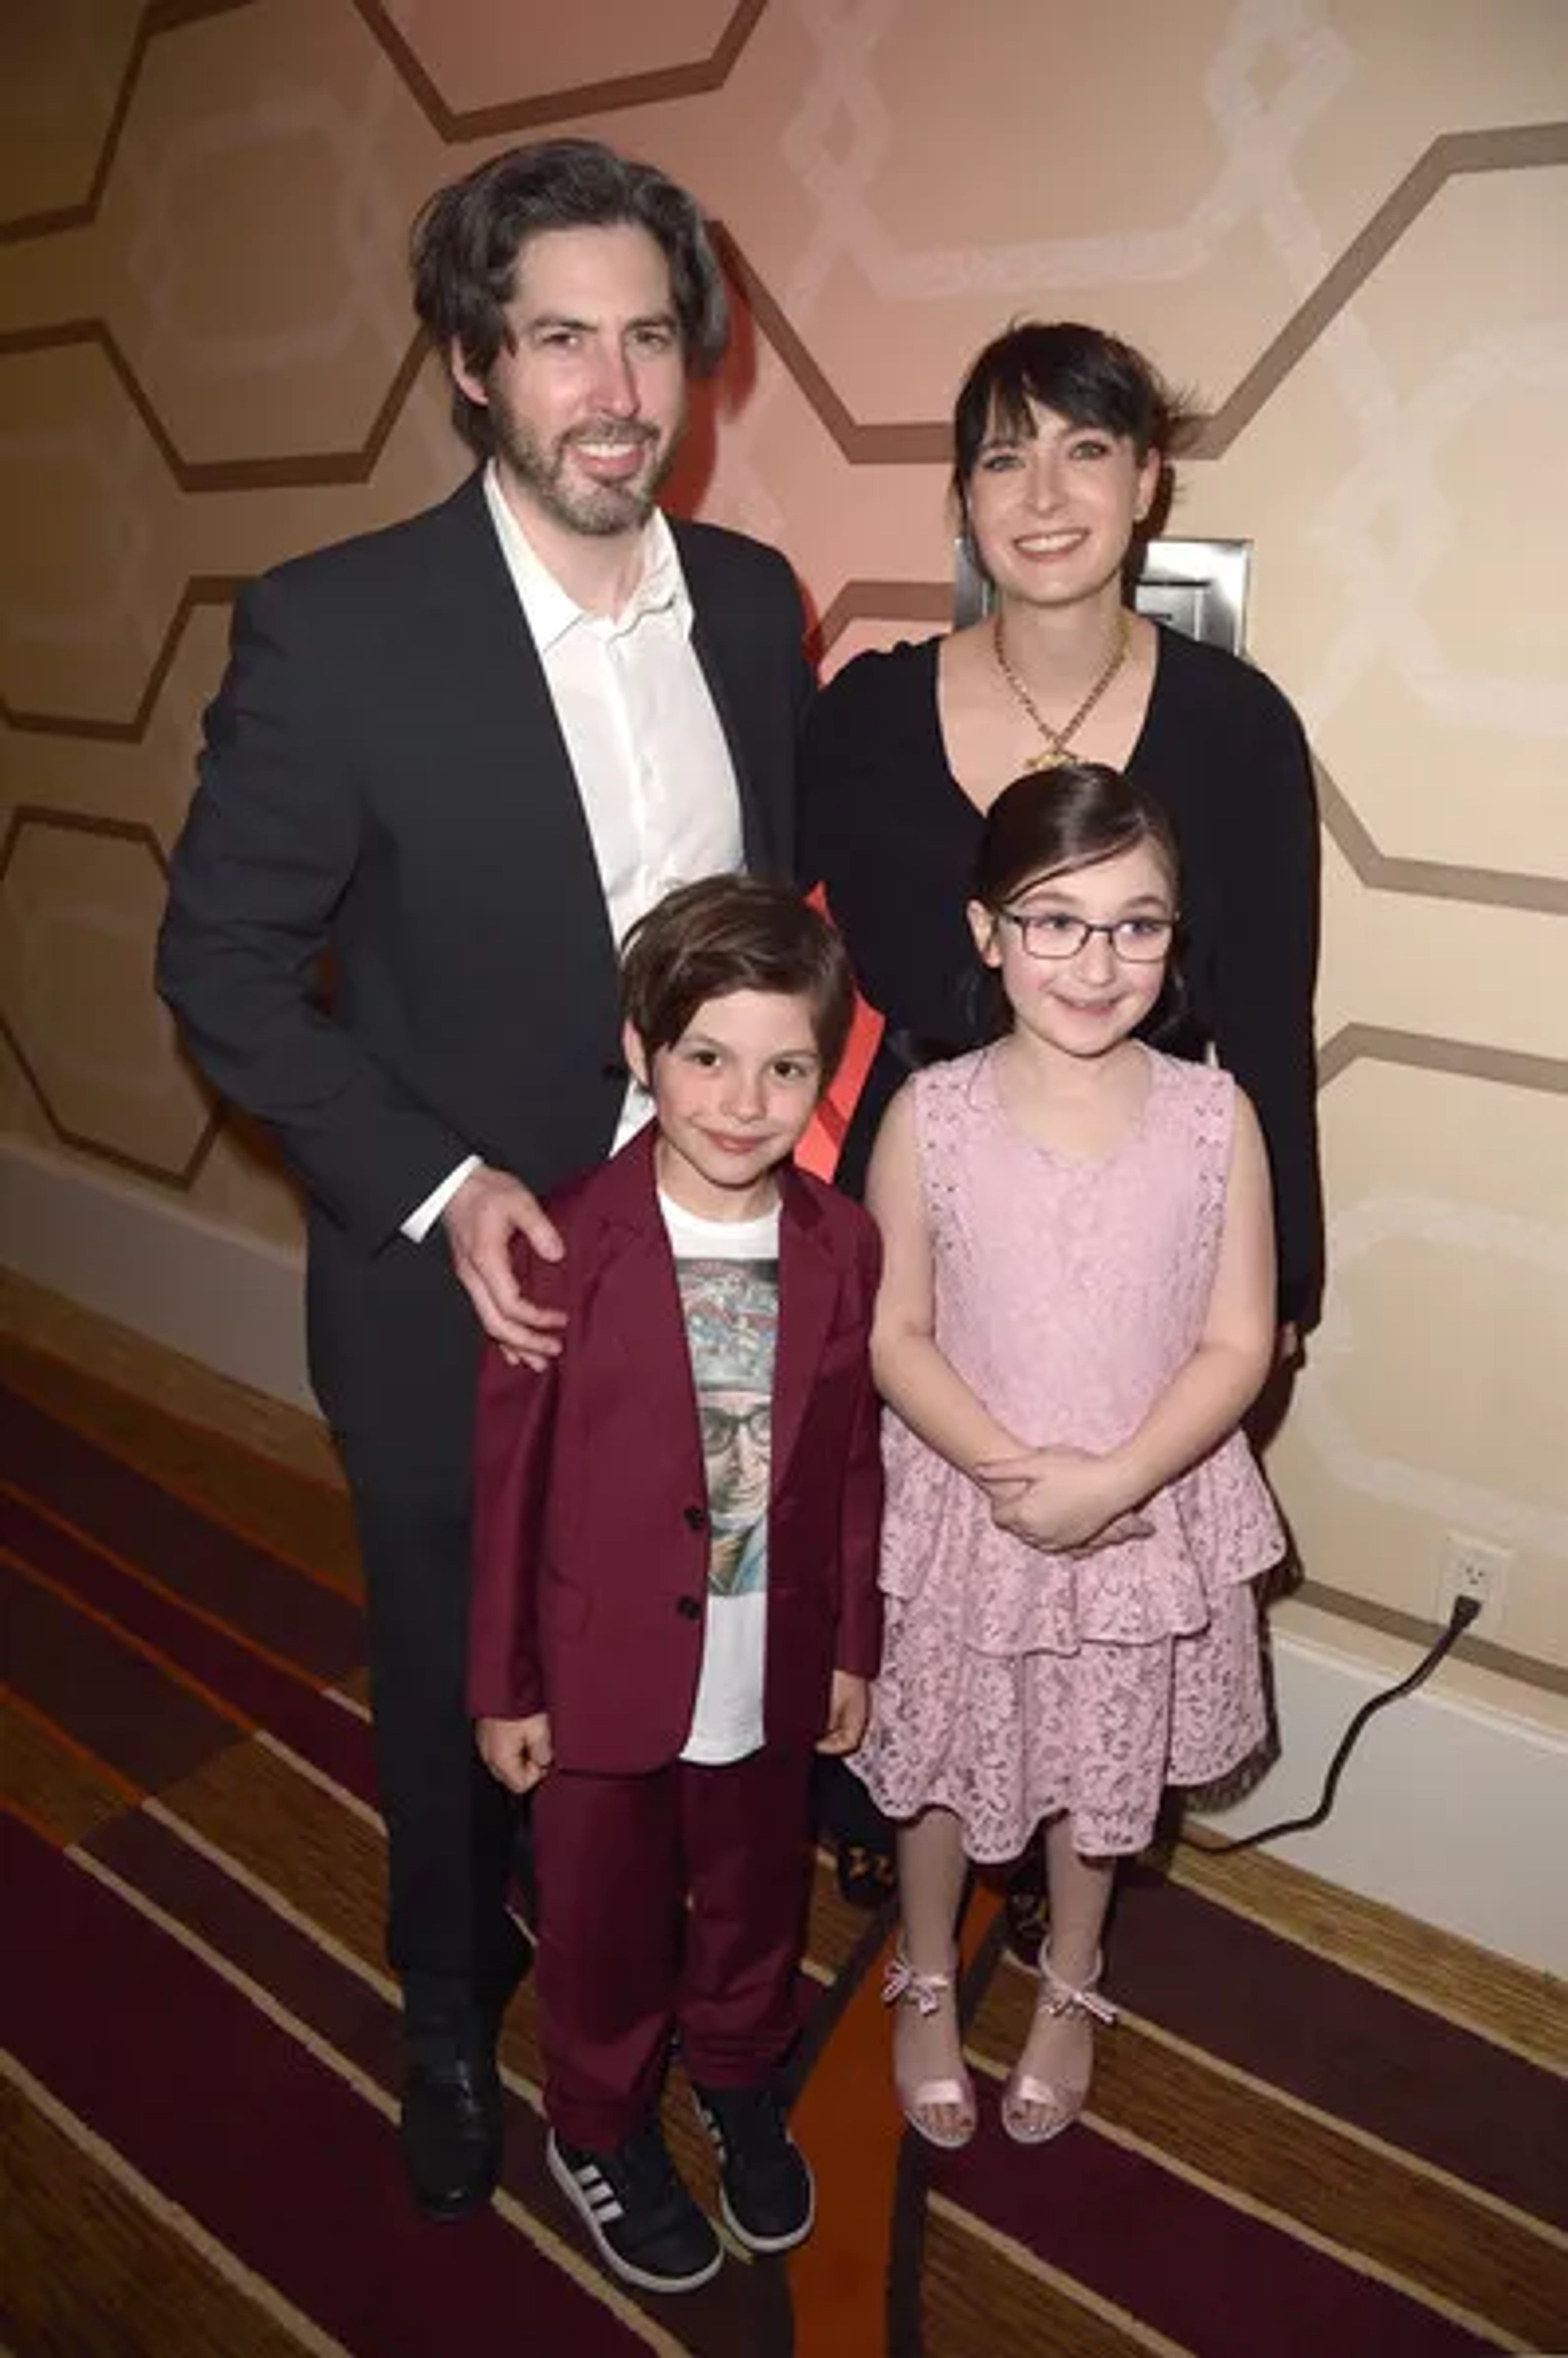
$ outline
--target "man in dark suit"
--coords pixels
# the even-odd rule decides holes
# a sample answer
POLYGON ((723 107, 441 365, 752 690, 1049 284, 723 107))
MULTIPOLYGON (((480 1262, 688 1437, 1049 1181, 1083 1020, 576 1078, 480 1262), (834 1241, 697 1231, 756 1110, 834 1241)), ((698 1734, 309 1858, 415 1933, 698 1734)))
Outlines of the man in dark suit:
POLYGON ((271 1127, 308 1197, 308 1325, 312 1381, 343 1454, 365 1563, 379 1780, 389 1840, 389 1953, 405 1997, 404 2151, 421 2208, 453 2217, 489 2199, 499 2166, 501 2103, 494 2039, 526 1952, 503 1903, 514 1830, 505 1798, 476 1762, 463 1702, 472 1402, 481 1331, 533 1366, 557 1352, 559 1314, 523 1299, 510 1266, 514 1234, 547 1260, 562 1248, 536 1196, 632 1133, 641 1110, 619 1048, 615 941, 671 882, 729 867, 787 872, 792 855, 795 740, 809 692, 798 591, 781 556, 735 534, 665 521, 654 503, 683 427, 687 375, 716 365, 728 331, 723 287, 695 203, 662 174, 589 141, 559 140, 504 153, 430 200, 414 231, 416 305, 451 375, 455 422, 482 464, 451 500, 395 527, 286 564, 242 594, 188 822, 175 853, 157 975, 193 1054, 217 1087, 271 1127))

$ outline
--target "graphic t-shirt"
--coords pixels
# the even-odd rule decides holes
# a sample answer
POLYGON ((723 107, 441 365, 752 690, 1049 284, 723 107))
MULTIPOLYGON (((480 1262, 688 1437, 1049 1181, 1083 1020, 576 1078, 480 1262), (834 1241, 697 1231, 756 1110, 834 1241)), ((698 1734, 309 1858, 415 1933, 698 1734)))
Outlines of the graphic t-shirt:
POLYGON ((716 1765, 743 1758, 762 1745, 772 1407, 778 1318, 778 1210, 747 1222, 719 1222, 694 1216, 660 1193, 660 1205, 675 1256, 702 1436, 711 1540, 703 1655, 692 1723, 682 1758, 716 1765))

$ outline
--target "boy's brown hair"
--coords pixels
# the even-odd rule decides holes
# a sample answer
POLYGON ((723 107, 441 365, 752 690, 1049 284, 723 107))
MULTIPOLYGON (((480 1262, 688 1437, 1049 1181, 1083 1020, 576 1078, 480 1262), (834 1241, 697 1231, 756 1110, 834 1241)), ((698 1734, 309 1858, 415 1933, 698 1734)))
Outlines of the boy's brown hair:
POLYGON ((789 887, 741 875, 720 875, 675 889, 633 926, 624 945, 622 967, 622 1011, 649 1057, 679 1040, 704 1002, 746 990, 806 999, 825 1088, 843 1056, 854 1015, 855 988, 847 955, 832 925, 789 887))

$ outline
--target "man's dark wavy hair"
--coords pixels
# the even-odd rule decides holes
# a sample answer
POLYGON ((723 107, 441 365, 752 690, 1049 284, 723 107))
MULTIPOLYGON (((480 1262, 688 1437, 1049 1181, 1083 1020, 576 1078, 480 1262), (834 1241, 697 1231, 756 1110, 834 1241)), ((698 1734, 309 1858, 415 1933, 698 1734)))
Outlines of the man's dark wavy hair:
MULTIPOLYGON (((455 347, 474 376, 486 377, 510 338, 504 308, 514 294, 519 256, 529 240, 545 232, 586 227, 640 226, 653 236, 668 261, 674 308, 688 369, 701 376, 716 368, 729 340, 727 293, 701 212, 690 195, 655 167, 628 159, 598 141, 563 137, 510 149, 431 196, 416 217, 410 238, 416 310, 436 349, 447 362, 455 347)), ((495 446, 489 407, 471 400, 454 381, 451 415, 458 433, 480 459, 488 458, 495 446)))

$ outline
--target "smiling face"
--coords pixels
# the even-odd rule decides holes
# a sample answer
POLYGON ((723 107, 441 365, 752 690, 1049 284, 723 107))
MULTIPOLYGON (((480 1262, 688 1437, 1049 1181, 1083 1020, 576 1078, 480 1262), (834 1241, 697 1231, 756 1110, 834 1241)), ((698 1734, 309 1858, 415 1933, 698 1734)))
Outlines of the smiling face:
POLYGON ((1027 430, 1017 429, 995 415, 965 488, 969 527, 980 559, 1001 596, 1037 604, 1066 605, 1119 589, 1121 569, 1136 526, 1146 516, 1159 482, 1162 460, 1155 450, 1140 461, 1133 442, 1101 427, 1073 424, 1059 413, 1029 404, 1027 430))
POLYGON ((640 225, 624 223, 541 232, 523 247, 506 314, 511 341, 481 379, 454 352, 450 365, 462 390, 491 411, 503 483, 516 506, 558 530, 600 538, 640 532, 675 455, 686 411, 686 368, 665 257, 653 236, 640 225))
POLYGON ((680 1206, 698 1216, 717 1219, 748 1219, 771 1208, 776 1191, 773 1174, 792 1153, 815 1113, 823 1081, 823 1066, 814 1031, 811 1001, 804 995, 741 990, 701 1003, 677 1041, 647 1058, 637 1034, 628 1026, 624 1048, 631 1068, 653 1093, 659 1137, 655 1158, 660 1184, 680 1206))
POLYGON ((1044 1045, 1075 1060, 1103 1056, 1127 1038, 1152 1011, 1161 996, 1169 960, 1169 931, 1175 911, 1170 871, 1157 846, 1146 839, 1092 866, 1031 878, 1008 896, 1003 912, 972 902, 968 912, 978 950, 985 963, 998 971, 1017 1026, 1044 1045), (1086 925, 1093 928, 1076 947, 1071 945, 1086 925))

